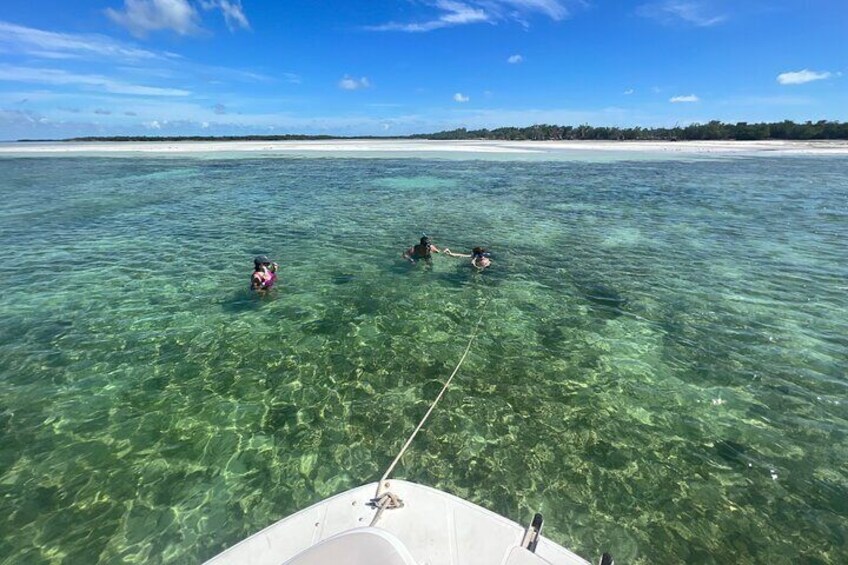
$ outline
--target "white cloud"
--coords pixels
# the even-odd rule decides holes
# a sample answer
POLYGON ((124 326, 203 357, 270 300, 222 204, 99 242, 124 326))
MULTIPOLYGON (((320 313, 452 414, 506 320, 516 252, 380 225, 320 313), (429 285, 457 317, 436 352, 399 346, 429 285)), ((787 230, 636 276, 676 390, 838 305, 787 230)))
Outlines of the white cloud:
POLYGON ((226 24, 231 31, 235 31, 239 28, 244 29, 250 29, 250 24, 244 13, 241 0, 201 0, 201 6, 206 10, 220 9, 225 19, 226 24))
POLYGON ((718 24, 727 20, 727 16, 716 12, 703 1, 695 0, 662 0, 664 1, 650 3, 639 6, 636 11, 639 15, 653 19, 665 24, 684 23, 700 27, 708 27, 718 24))
POLYGON ((72 34, 31 28, 0 21, 0 54, 22 55, 52 61, 71 60, 93 64, 114 64, 116 73, 144 76, 146 81, 154 77, 170 81, 192 78, 211 83, 213 79, 221 81, 256 82, 282 81, 293 84, 301 83, 300 75, 288 72, 279 72, 272 77, 251 71, 194 63, 174 53, 141 49, 130 43, 118 41, 102 35, 72 34))
POLYGON ((58 85, 74 85, 101 88, 109 93, 148 96, 186 96, 191 93, 185 90, 170 88, 162 88, 126 83, 98 75, 80 74, 72 73, 57 69, 31 68, 6 65, 0 65, 0 81, 6 81, 58 85))
POLYGON ((624 95, 631 95, 635 93, 634 89, 630 88, 632 89, 628 89, 623 92, 624 95))
POLYGON ((339 88, 346 90, 355 90, 366 89, 370 87, 371 85, 367 77, 362 77, 358 79, 345 75, 338 83, 339 88))
POLYGON ((811 71, 807 69, 800 70, 802 71, 789 72, 785 72, 778 75, 777 82, 783 85, 795 85, 802 84, 818 80, 824 80, 832 77, 834 73, 828 72, 823 72, 811 71))
POLYGON ((91 58, 106 58, 110 60, 132 61, 173 58, 146 50, 123 44, 105 36, 59 33, 30 28, 0 21, 0 45, 9 52, 52 59, 91 58))
POLYGON ((523 62, 523 56, 519 54, 515 54, 508 57, 507 62, 511 64, 518 64, 523 62))
POLYGON ((585 0, 436 0, 428 4, 438 11, 435 17, 423 21, 404 23, 392 22, 368 28, 375 31, 426 32, 447 27, 478 23, 494 23, 498 21, 516 21, 526 25, 525 15, 541 14, 557 21, 570 17, 569 5, 582 6, 587 4, 585 0))
POLYGON ((669 102, 674 103, 694 103, 700 101, 699 97, 693 94, 689 94, 691 95, 677 96, 670 98, 669 102))
POLYGON ((151 120, 153 121, 145 122, 144 121, 143 126, 149 129, 157 130, 161 130, 162 126, 158 120, 151 120))
POLYGON ((465 103, 469 101, 470 99, 469 97, 464 95, 462 93, 456 92, 453 97, 454 101, 458 102, 459 103, 465 103))
POLYGON ((489 17, 484 10, 472 7, 466 4, 449 0, 438 0, 436 6, 442 13, 435 19, 422 22, 404 23, 392 22, 369 28, 376 31, 394 31, 417 32, 425 32, 446 27, 474 23, 489 21, 489 17))
POLYGON ((587 4, 583 0, 578 1, 547 0, 501 0, 501 3, 508 7, 510 6, 518 10, 529 12, 539 12, 555 20, 560 20, 564 19, 570 15, 570 11, 567 6, 568 4, 581 6, 587 4))
POLYGON ((120 25, 125 27, 136 36, 144 36, 149 32, 169 29, 181 35, 188 35, 199 31, 198 15, 194 7, 186 0, 124 0, 124 10, 109 8, 105 11, 108 17, 120 25))

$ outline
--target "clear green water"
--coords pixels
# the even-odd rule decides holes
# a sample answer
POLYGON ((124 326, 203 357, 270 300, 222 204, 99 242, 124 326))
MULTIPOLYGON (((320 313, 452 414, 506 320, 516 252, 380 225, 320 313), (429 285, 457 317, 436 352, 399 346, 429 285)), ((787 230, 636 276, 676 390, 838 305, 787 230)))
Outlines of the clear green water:
POLYGON ((489 300, 480 336, 452 388, 395 475, 447 490, 523 523, 541 509, 547 536, 589 558, 610 550, 620 563, 845 563, 848 532, 848 158, 741 158, 706 161, 532 162, 395 159, 228 159, 68 157, 0 160, 0 563, 194 563, 297 509, 380 476, 455 365, 484 303, 489 300), (482 243, 493 250, 495 267, 480 276, 458 260, 437 256, 432 269, 408 266, 398 256, 424 232, 459 251, 482 243), (252 256, 262 251, 281 261, 283 283, 274 295, 260 300, 246 291, 252 256))

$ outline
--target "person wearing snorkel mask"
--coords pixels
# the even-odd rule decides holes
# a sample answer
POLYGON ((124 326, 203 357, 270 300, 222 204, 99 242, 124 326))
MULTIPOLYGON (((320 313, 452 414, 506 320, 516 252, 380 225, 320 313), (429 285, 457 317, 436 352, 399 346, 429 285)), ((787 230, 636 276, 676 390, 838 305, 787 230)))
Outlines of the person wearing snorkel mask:
POLYGON ((489 257, 489 254, 485 248, 479 246, 474 248, 470 254, 453 253, 449 248, 445 248, 444 253, 449 256, 463 258, 471 258, 471 265, 480 270, 487 268, 491 265, 491 261, 489 257))
POLYGON ((403 258, 415 264, 419 260, 423 260, 428 264, 432 263, 432 253, 441 253, 440 249, 433 245, 430 239, 427 235, 423 235, 419 243, 408 249, 403 253, 403 258))
POLYGON ((277 263, 271 262, 267 256, 261 255, 254 258, 254 271, 251 277, 251 290, 262 292, 270 290, 276 281, 277 277, 276 272, 278 268, 277 263))

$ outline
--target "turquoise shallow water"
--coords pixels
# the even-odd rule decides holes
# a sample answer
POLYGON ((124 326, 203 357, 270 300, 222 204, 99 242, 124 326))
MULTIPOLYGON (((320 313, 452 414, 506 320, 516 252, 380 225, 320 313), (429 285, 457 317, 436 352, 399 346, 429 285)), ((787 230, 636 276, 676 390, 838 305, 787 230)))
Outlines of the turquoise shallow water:
POLYGON ((848 158, 730 158, 705 161, 534 162, 398 159, 262 159, 258 158, 0 158, 0 505, 0 563, 194 563, 286 515, 339 491, 378 479, 452 370, 485 304, 480 336, 452 388, 395 475, 444 489, 523 523, 541 509, 547 536, 591 559, 608 550, 622 563, 845 563, 848 528, 848 158), (400 253, 424 232, 457 251, 481 244, 493 249, 494 268, 477 275, 460 260, 437 256, 431 269, 402 263, 400 253), (261 300, 246 290, 253 254, 267 253, 281 262, 282 285, 261 300))

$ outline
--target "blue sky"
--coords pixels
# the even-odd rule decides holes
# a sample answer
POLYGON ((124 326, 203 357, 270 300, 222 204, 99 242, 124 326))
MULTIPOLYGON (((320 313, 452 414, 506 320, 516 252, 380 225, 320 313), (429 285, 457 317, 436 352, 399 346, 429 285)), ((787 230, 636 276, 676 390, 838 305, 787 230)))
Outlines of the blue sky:
POLYGON ((662 126, 710 121, 848 120, 848 3, 844 0, 348 0, 14 0, 0 4, 0 139, 59 138, 83 135, 198 135, 299 133, 353 135, 393 135, 465 127, 527 126, 535 123, 662 126))

